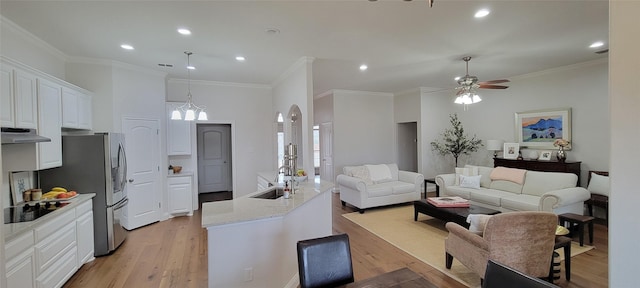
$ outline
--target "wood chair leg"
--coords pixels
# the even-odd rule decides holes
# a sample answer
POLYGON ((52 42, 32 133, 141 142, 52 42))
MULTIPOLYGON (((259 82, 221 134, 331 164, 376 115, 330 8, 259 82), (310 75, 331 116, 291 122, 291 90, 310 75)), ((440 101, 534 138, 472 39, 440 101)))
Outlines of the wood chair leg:
POLYGON ((446 256, 445 254, 446 260, 446 267, 447 269, 451 269, 452 264, 453 260, 453 256, 446 252, 445 251, 446 256))

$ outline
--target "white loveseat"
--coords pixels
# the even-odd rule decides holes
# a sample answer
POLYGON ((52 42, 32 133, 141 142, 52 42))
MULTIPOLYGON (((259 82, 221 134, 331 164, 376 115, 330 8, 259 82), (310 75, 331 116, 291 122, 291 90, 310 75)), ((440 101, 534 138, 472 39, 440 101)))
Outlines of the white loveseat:
POLYGON ((556 214, 573 213, 584 215, 584 201, 588 200, 591 194, 583 187, 576 187, 578 176, 572 173, 542 172, 500 167, 494 168, 488 167, 467 165, 464 169, 456 168, 460 174, 444 174, 436 176, 436 183, 439 187, 441 196, 458 196, 469 200, 473 204, 505 212, 512 211, 548 211, 556 214), (522 184, 507 180, 501 179, 499 173, 492 173, 497 168, 501 172, 505 171, 509 173, 515 170, 524 171, 524 176, 522 184), (469 188, 469 179, 478 177, 467 177, 477 173, 480 179, 479 187, 469 188), (461 174, 469 174, 462 177, 464 183, 456 185, 456 177, 460 178, 461 174))
POLYGON ((380 164, 378 165, 346 166, 343 169, 343 174, 338 175, 336 179, 339 188, 342 205, 349 204, 358 208, 361 214, 367 208, 402 203, 421 199, 421 186, 424 180, 424 176, 418 173, 406 171, 399 171, 397 164, 380 164))

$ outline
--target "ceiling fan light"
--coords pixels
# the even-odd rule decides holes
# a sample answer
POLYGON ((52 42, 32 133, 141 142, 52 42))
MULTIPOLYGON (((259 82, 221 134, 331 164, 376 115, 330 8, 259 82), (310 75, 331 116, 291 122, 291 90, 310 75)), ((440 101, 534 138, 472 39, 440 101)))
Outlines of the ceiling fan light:
POLYGON ((474 94, 472 98, 472 103, 477 103, 482 101, 482 100, 479 95, 475 94, 474 94))
POLYGON ((171 118, 171 120, 181 120, 182 118, 180 111, 176 109, 177 110, 172 111, 171 118))
POLYGON ((469 94, 465 94, 462 96, 462 100, 463 104, 473 104, 471 97, 469 97, 469 94))
POLYGON ((208 120, 207 113, 204 111, 200 111, 198 115, 198 119, 196 120, 202 121, 206 121, 208 120))
POLYGON ((456 98, 454 102, 456 104, 463 104, 462 99, 462 98, 463 97, 460 96, 456 97, 456 98))

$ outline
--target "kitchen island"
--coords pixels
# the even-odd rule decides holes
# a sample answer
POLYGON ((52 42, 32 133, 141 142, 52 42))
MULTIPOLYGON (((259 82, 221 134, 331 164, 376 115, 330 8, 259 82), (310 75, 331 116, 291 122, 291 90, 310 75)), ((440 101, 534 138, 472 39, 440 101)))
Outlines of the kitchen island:
MULTIPOLYGON (((263 199, 253 197, 273 188, 258 191, 232 200, 202 203, 202 226, 208 230, 208 287, 296 287, 298 283, 296 242, 300 240, 332 235, 331 191, 334 186, 332 182, 310 179, 298 184, 296 192, 291 198, 263 199)), ((264 179, 275 180, 275 172, 258 173, 264 179)), ((283 186, 280 178, 278 182, 270 181, 275 186, 283 186)))

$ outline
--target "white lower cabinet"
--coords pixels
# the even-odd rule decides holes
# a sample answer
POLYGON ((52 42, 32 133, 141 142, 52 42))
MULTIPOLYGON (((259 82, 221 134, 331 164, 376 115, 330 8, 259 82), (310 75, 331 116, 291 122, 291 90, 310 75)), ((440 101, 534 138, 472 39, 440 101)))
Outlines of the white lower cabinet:
POLYGON ((192 203, 192 176, 172 176, 168 178, 168 209, 169 213, 174 214, 183 214, 185 213, 190 216, 193 214, 192 203))
POLYGON ((83 264, 94 259, 93 224, 92 201, 89 200, 72 209, 53 217, 5 243, 6 269, 8 288, 22 288, 26 287, 49 288, 55 288, 62 287, 73 275, 79 268, 83 264))
POLYGON ((35 275, 34 244, 33 232, 27 232, 10 241, 5 243, 6 269, 7 288, 31 288, 36 287, 34 276, 35 275))

